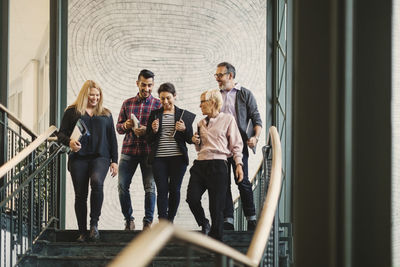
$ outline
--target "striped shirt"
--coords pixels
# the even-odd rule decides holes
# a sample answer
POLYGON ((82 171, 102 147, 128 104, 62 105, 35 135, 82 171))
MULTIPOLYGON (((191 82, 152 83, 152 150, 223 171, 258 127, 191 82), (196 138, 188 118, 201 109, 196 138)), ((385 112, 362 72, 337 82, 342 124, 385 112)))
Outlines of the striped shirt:
POLYGON ((157 152, 155 156, 156 157, 162 157, 177 156, 182 155, 182 154, 178 146, 176 141, 173 136, 175 129, 175 115, 173 114, 163 114, 161 131, 157 152))
POLYGON ((141 99, 138 93, 136 96, 128 99, 124 101, 121 108, 116 126, 117 132, 120 134, 125 134, 121 153, 129 155, 148 155, 150 151, 150 147, 147 143, 144 136, 137 137, 134 133, 132 129, 125 130, 123 126, 126 120, 130 119, 132 112, 138 118, 140 125, 147 126, 147 122, 151 111, 160 108, 161 104, 160 100, 155 98, 151 95, 145 99, 141 99))

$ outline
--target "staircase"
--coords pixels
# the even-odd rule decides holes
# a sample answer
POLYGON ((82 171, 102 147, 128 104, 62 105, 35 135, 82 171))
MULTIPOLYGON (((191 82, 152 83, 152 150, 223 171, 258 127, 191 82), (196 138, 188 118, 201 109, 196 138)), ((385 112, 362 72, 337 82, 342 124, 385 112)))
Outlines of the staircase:
MULTIPOLYGON (((60 230, 48 229, 34 245, 32 251, 24 256, 21 260, 18 266, 65 266, 69 267, 80 266, 105 266, 134 238, 142 231, 134 231, 100 230, 101 240, 96 243, 93 242, 79 243, 75 241, 78 235, 77 231, 73 230, 60 230)), ((195 250, 189 245, 172 241, 155 257, 149 266, 161 266, 165 267, 174 266, 215 266, 216 259, 214 255, 208 252, 195 250), (190 259, 190 264, 187 260, 190 259)), ((224 235, 224 243, 238 250, 243 253, 246 253, 252 237, 253 232, 248 232, 226 231, 224 235)))

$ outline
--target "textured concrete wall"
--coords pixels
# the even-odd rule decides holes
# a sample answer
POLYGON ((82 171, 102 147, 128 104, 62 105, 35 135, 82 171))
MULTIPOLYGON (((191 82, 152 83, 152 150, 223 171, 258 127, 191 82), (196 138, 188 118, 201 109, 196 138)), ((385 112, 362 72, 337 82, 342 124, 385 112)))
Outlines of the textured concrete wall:
MULTIPOLYGON (((103 87, 105 98, 105 106, 112 110, 114 119, 116 121, 123 100, 137 94, 135 82, 140 69, 147 68, 155 72, 155 91, 162 82, 172 82, 176 86, 178 97, 176 104, 197 114, 196 123, 201 117, 199 105, 199 98, 202 91, 218 87, 213 76, 217 64, 222 61, 230 61, 237 69, 237 81, 255 93, 264 122, 266 109, 266 1, 260 0, 158 0, 69 0, 68 57, 68 103, 72 103, 84 81, 91 78, 96 81, 103 87)), ((119 229, 123 227, 123 218, 120 211, 116 178, 107 177, 105 183, 105 198, 99 226, 102 229, 119 229)), ((190 178, 187 170, 181 190, 181 202, 175 223, 187 229, 198 229, 185 201, 187 183, 190 178)), ((139 169, 133 179, 132 192, 134 215, 140 228, 143 215, 143 191, 139 169)), ((76 228, 76 222, 73 208, 74 196, 72 185, 68 176, 67 205, 67 228, 76 228)), ((261 146, 266 142, 262 141, 258 147, 257 155, 250 158, 250 177, 254 174, 261 161, 261 146)), ((190 147, 190 162, 196 157, 193 147, 190 147)), ((122 143, 122 136, 118 137, 120 151, 122 143)), ((205 193, 204 204, 208 201, 205 193)), ((266 137, 263 133, 262 140, 266 137)))

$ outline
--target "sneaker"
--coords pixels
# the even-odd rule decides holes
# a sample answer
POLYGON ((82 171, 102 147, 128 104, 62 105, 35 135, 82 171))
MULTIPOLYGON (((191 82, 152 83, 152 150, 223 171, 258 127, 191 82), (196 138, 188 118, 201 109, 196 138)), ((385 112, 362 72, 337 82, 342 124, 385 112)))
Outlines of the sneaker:
POLYGON ((125 230, 127 231, 131 231, 135 230, 135 225, 134 220, 127 220, 125 224, 125 230))
POLYGON ((247 230, 250 231, 254 231, 256 227, 257 222, 255 221, 257 220, 248 220, 247 223, 247 230))
POLYGON ((143 221, 143 230, 150 229, 152 224, 152 223, 147 221, 143 221))
POLYGON ((224 229, 225 230, 232 230, 233 232, 234 228, 234 225, 233 224, 226 221, 226 223, 225 221, 223 225, 224 229))
POLYGON ((92 241, 98 241, 100 238, 100 236, 97 226, 92 226, 90 227, 89 240, 92 241))
POLYGON ((202 226, 201 232, 206 235, 208 235, 210 231, 210 225, 208 220, 207 219, 206 224, 205 222, 202 226))

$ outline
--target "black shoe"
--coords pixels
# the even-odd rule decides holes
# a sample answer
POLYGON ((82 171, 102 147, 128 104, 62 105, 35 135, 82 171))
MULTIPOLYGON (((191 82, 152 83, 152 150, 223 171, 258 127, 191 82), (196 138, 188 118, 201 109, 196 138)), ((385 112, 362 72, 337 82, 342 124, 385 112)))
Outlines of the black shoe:
POLYGON ((82 243, 82 242, 86 242, 86 234, 82 233, 83 234, 80 234, 76 241, 82 243))
POLYGON ((224 225, 224 230, 234 230, 234 225, 233 224, 226 221, 225 223, 224 221, 223 227, 224 225))
POLYGON ((202 227, 201 232, 206 235, 208 235, 210 231, 210 226, 209 221, 205 221, 207 222, 203 224, 202 227))
POLYGON ((100 238, 100 236, 97 226, 91 226, 90 228, 89 239, 92 241, 98 241, 100 238))
POLYGON ((146 230, 151 228, 152 222, 149 222, 144 220, 143 223, 143 230, 146 230))
POLYGON ((257 224, 256 220, 248 220, 247 225, 247 230, 250 231, 254 231, 256 227, 256 223, 257 224))

